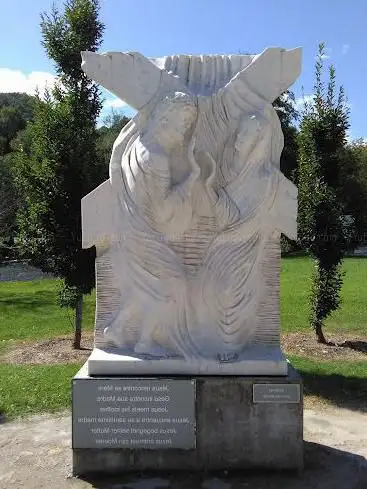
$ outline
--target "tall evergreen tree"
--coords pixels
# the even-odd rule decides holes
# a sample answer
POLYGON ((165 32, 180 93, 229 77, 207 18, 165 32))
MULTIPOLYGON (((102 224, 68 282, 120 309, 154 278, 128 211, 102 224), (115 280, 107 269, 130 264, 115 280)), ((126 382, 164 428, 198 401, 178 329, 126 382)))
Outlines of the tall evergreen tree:
POLYGON ((23 251, 30 257, 33 264, 48 272, 64 279, 64 286, 60 295, 60 304, 75 308, 75 325, 74 348, 80 348, 82 316, 83 294, 90 292, 94 286, 94 249, 81 250, 81 198, 102 181, 101 167, 98 163, 96 147, 97 136, 96 121, 101 109, 100 90, 85 75, 81 68, 81 50, 96 51, 101 43, 104 26, 99 19, 99 0, 67 0, 61 13, 54 6, 50 14, 41 14, 42 43, 48 56, 54 61, 59 81, 53 90, 42 100, 38 98, 36 105, 34 122, 29 127, 31 144, 29 154, 19 153, 16 181, 22 195, 24 204, 19 214, 19 238, 23 251))
POLYGON ((347 140, 347 131, 349 127, 349 116, 343 86, 337 92, 335 69, 331 65, 329 69, 329 79, 326 85, 323 79, 324 44, 321 42, 315 68, 315 80, 313 102, 306 106, 300 126, 299 143, 299 201, 298 232, 300 243, 315 259, 315 269, 313 281, 311 308, 311 325, 315 330, 318 342, 327 343, 323 331, 324 320, 340 306, 340 292, 342 284, 341 262, 348 247, 347 229, 346 231, 343 200, 341 189, 341 163, 344 157, 347 140))
POLYGON ((281 125, 284 138, 284 146, 280 160, 280 169, 284 175, 295 183, 297 182, 297 134, 298 132, 295 124, 298 118, 298 112, 295 107, 294 93, 288 90, 275 100, 273 104, 279 118, 281 125))

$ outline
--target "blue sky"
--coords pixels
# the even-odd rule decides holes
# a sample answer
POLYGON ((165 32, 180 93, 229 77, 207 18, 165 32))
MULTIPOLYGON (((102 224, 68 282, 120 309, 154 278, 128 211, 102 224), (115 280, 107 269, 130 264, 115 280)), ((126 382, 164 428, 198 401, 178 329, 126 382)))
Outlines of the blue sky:
MULTIPOLYGON (((366 34, 367 0, 155 0, 102 0, 101 17, 106 26, 102 50, 140 51, 147 56, 161 56, 171 54, 220 54, 244 52, 258 53, 268 46, 278 46, 286 48, 301 46, 304 50, 303 69, 300 78, 293 87, 296 96, 300 98, 302 85, 306 95, 312 92, 313 72, 318 42, 324 40, 328 48, 325 63, 333 63, 337 71, 337 81, 345 87, 351 109, 351 137, 367 137, 367 97, 365 89, 367 76, 366 34)), ((1 6, 0 33, 1 46, 0 59, 0 91, 19 90, 31 91, 35 84, 43 84, 45 79, 52 83, 53 64, 46 56, 40 42, 39 15, 41 11, 49 10, 52 2, 48 0, 3 0, 1 6)), ((105 113, 117 102, 112 99, 106 104, 105 113)), ((56 0, 56 5, 62 5, 62 0, 56 0)))

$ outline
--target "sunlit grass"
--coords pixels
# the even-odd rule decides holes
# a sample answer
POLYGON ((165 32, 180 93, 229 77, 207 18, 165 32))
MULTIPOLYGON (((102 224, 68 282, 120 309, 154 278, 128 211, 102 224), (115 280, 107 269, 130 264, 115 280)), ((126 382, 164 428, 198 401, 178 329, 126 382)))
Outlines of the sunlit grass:
MULTIPOLYGON (((308 318, 310 309, 309 300, 312 281, 313 263, 311 259, 307 257, 282 258, 281 279, 281 323, 283 332, 293 332, 310 329, 308 318)), ((366 335, 367 313, 367 303, 366 299, 367 285, 367 258, 346 258, 342 269, 345 273, 342 291, 342 306, 325 321, 325 332, 354 333, 361 335, 366 335)))

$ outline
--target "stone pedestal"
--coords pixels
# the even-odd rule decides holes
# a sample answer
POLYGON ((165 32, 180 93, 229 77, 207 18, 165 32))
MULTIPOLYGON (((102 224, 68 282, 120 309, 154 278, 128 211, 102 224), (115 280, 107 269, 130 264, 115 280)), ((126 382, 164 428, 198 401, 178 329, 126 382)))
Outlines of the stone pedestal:
MULTIPOLYGON (((77 448, 73 435, 73 470, 74 476, 89 473, 119 473, 132 471, 155 470, 159 471, 176 470, 194 470, 207 471, 225 469, 291 469, 300 470, 303 466, 303 407, 302 382, 298 373, 289 365, 288 376, 265 377, 247 376, 227 377, 229 376, 160 377, 159 381, 164 380, 172 385, 183 380, 189 381, 195 387, 192 391, 193 407, 193 418, 196 440, 191 448, 117 448, 105 445, 101 448, 77 448)), ((132 378, 136 389, 150 382, 159 382, 156 377, 129 377, 124 380, 120 377, 89 377, 85 366, 73 380, 73 428, 76 421, 75 412, 81 413, 80 406, 75 406, 77 390, 81 388, 81 384, 106 381, 113 391, 114 383, 129 382, 132 378)), ((180 407, 181 401, 177 390, 173 389, 177 398, 172 400, 180 407)), ((109 408, 106 403, 103 409, 109 408)), ((191 400, 186 399, 189 406, 191 400)))

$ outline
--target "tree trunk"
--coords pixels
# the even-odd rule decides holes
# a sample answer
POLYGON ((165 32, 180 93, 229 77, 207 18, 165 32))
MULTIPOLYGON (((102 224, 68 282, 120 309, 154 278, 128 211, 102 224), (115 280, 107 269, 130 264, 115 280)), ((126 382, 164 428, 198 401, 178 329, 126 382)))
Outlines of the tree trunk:
POLYGON ((322 326, 322 322, 318 320, 317 319, 315 326, 315 331, 317 338, 317 342, 323 344, 327 344, 326 338, 325 337, 323 333, 322 326))
POLYGON ((83 294, 80 294, 78 298, 77 304, 75 310, 75 328, 73 346, 74 349, 80 349, 81 347, 81 340, 82 326, 83 304, 83 294))

